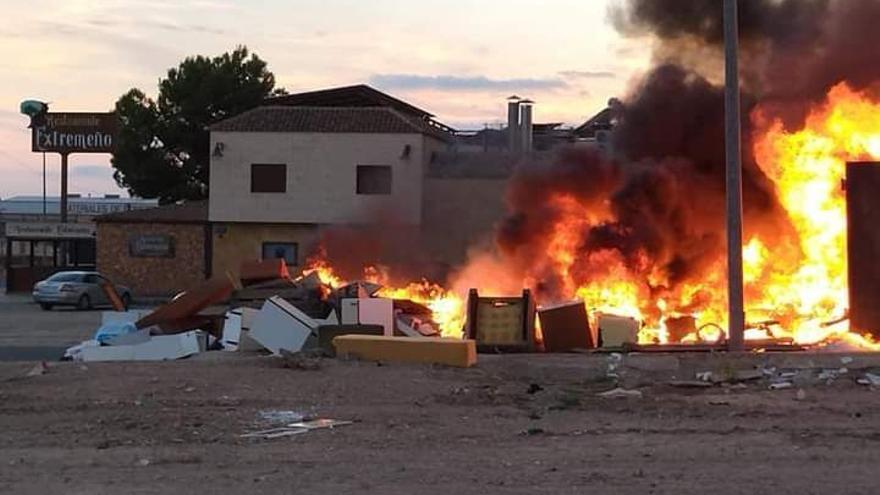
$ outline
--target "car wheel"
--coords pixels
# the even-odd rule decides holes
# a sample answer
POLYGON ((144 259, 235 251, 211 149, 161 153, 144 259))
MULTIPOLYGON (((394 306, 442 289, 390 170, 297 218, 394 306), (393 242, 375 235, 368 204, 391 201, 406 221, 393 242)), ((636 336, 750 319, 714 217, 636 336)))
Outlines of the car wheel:
POLYGON ((91 308, 91 302, 89 297, 87 294, 83 294, 79 299, 77 305, 77 309, 82 310, 87 310, 91 308))
POLYGON ((40 307, 44 310, 46 311, 50 311, 52 308, 52 304, 46 303, 40 303, 40 307))
POLYGON ((129 293, 124 293, 121 298, 125 311, 129 310, 131 303, 131 297, 129 293))

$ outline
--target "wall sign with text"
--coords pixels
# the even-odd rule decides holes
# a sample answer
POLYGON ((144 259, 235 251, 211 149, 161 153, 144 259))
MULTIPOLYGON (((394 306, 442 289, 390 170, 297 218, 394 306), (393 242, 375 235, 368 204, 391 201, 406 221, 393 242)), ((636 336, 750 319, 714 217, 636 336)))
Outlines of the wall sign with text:
POLYGON ((147 234, 145 235, 132 235, 129 239, 129 254, 133 257, 155 257, 174 258, 174 237, 170 235, 158 234, 147 234))

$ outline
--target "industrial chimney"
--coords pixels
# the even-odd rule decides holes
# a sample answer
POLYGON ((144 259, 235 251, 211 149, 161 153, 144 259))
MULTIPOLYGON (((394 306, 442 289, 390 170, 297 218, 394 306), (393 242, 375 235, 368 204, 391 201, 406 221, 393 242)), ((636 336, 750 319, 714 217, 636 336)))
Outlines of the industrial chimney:
POLYGON ((515 95, 508 98, 508 124, 507 128, 508 136, 508 148, 511 153, 519 153, 521 149, 521 145, 522 133, 520 123, 520 98, 515 95))
POLYGON ((520 114, 521 120, 520 124, 522 137, 521 138, 521 151, 524 153, 529 153, 533 151, 533 125, 532 110, 534 102, 527 99, 520 101, 520 114))

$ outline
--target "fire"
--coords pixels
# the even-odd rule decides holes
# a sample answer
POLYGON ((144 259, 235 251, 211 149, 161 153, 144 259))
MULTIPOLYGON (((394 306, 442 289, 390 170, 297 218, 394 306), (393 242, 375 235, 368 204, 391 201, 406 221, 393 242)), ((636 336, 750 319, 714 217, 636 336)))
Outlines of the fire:
MULTIPOLYGON (((464 323, 464 299, 434 283, 428 281, 424 279, 419 282, 410 283, 401 287, 393 287, 389 282, 388 270, 384 267, 378 266, 366 266, 360 280, 381 285, 381 289, 377 292, 376 296, 385 298, 410 300, 428 307, 432 312, 434 321, 438 326, 442 336, 447 337, 461 337, 461 333, 464 323)), ((324 250, 319 250, 317 254, 309 259, 306 268, 303 272, 303 276, 308 276, 315 272, 323 284, 333 289, 343 287, 349 283, 337 274, 326 258, 324 250)))
POLYGON ((846 324, 821 324, 842 319, 848 308, 846 249, 846 202, 842 184, 847 160, 880 159, 880 104, 841 83, 830 91, 826 103, 808 116, 804 128, 797 132, 786 132, 780 122, 774 122, 756 143, 756 156, 760 167, 775 184, 779 200, 786 211, 796 233, 796 238, 783 238, 775 243, 772 257, 765 254, 755 256, 749 267, 752 282, 750 287, 761 307, 774 308, 775 316, 787 323, 780 333, 790 336, 798 343, 813 344, 839 338, 864 347, 880 349, 880 345, 850 333, 846 324))
MULTIPOLYGON (((791 133, 779 122, 766 122, 759 110, 753 117, 761 130, 754 140, 757 163, 775 186, 777 196, 793 229, 771 237, 754 234, 742 247, 747 319, 751 323, 746 339, 787 338, 796 343, 808 345, 842 342, 859 348, 880 350, 880 343, 851 331, 847 325, 846 206, 842 183, 846 161, 880 159, 880 103, 841 84, 830 90, 826 102, 812 111, 801 130, 791 133)), ((476 287, 482 292, 518 293, 525 286, 533 289, 552 282, 555 293, 584 301, 593 316, 608 314, 633 317, 643 322, 639 343, 668 343, 670 339, 666 324, 671 318, 692 317, 698 330, 682 342, 717 341, 726 325, 726 263, 722 257, 703 270, 698 279, 670 284, 664 271, 653 267, 646 253, 627 260, 614 249, 583 251, 583 232, 614 219, 606 204, 583 204, 573 197, 561 195, 552 199, 557 218, 546 242, 546 253, 527 268, 514 268, 498 255, 477 257, 451 278, 450 290, 426 280, 395 287, 381 266, 366 267, 362 279, 383 285, 378 296, 412 300, 431 308, 444 336, 461 336, 467 287, 476 287), (545 273, 554 274, 548 283, 545 273)), ((305 273, 317 272, 322 282, 334 288, 345 284, 321 255, 313 259, 305 273)))

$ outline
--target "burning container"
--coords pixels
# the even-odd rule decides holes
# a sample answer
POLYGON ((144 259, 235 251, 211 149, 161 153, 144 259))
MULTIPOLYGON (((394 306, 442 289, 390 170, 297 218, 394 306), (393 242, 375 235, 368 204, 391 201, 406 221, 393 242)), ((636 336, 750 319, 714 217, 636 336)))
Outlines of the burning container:
POLYGON ((868 332, 876 337, 880 337, 880 260, 878 256, 880 252, 880 162, 852 162, 847 164, 846 173, 846 195, 848 227, 847 231, 848 275, 850 318, 851 328, 861 332, 868 332))

